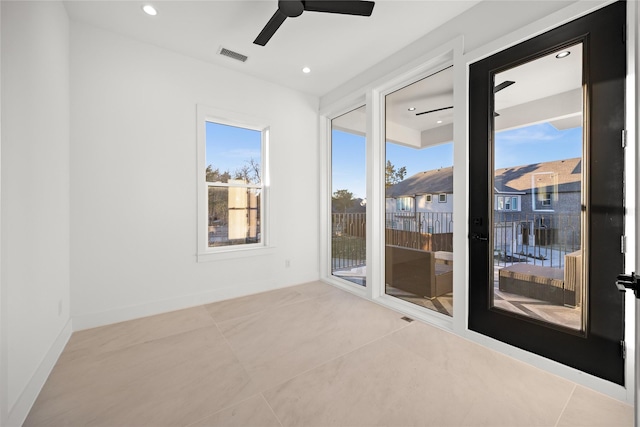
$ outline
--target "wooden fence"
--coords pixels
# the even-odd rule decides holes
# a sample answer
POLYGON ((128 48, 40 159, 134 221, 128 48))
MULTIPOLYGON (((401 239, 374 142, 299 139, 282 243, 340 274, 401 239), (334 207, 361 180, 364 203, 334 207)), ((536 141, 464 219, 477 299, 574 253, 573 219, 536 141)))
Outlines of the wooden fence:
POLYGON ((423 233, 385 228, 385 244, 400 246, 428 251, 444 251, 453 252, 453 233, 441 233, 437 234, 423 233))

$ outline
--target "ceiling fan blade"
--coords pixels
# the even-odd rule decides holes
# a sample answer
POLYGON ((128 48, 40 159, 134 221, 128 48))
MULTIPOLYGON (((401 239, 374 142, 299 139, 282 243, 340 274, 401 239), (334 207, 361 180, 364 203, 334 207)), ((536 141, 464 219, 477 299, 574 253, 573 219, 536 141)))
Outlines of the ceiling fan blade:
POLYGON ((449 107, 445 107, 431 110, 423 112, 417 113, 416 112, 416 116, 426 114, 435 112, 445 110, 455 108, 452 106, 447 106, 449 107))
POLYGON ((366 16, 371 16, 375 3, 372 1, 358 1, 342 0, 332 1, 310 0, 308 1, 303 1, 305 11, 310 11, 332 13, 353 15, 366 16))
POLYGON ((282 24, 286 20, 287 16, 278 9, 274 14, 260 33, 254 41, 253 43, 263 46, 267 43, 282 24))
POLYGON ((496 93, 510 86, 516 82, 507 80, 494 87, 494 93, 496 93))

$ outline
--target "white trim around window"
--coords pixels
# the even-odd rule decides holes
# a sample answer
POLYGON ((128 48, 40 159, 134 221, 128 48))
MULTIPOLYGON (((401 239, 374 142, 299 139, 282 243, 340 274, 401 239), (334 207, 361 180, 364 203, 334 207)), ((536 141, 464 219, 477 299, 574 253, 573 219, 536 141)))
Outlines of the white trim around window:
POLYGON ((216 109, 202 105, 197 105, 197 248, 197 262, 217 261, 242 257, 262 255, 271 252, 273 248, 269 243, 270 236, 269 229, 269 191, 270 187, 269 172, 269 127, 266 121, 235 112, 216 109), (258 186, 254 184, 232 185, 238 187, 256 188, 261 192, 260 225, 260 243, 247 243, 236 245, 213 247, 209 247, 208 193, 210 187, 222 187, 231 185, 218 183, 214 184, 206 182, 206 122, 212 122, 225 125, 258 131, 261 133, 261 182, 258 186))

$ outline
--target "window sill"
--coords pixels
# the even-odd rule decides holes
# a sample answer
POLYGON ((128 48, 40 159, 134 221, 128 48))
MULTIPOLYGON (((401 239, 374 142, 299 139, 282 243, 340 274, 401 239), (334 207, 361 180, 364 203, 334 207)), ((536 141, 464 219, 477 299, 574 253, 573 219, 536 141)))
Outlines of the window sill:
POLYGON ((203 262, 222 261, 236 259, 240 259, 249 257, 270 255, 275 253, 275 246, 258 246, 260 247, 242 248, 232 248, 207 252, 201 252, 197 254, 197 263, 203 262))

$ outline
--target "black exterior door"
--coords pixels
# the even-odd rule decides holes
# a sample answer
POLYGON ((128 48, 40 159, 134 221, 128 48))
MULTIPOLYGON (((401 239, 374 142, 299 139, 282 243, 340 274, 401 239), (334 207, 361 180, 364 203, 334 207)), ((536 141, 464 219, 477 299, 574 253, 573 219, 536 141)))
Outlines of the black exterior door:
POLYGON ((622 346, 624 334, 624 295, 615 288, 616 275, 624 270, 620 241, 624 233, 623 178, 624 155, 621 140, 625 117, 624 110, 626 60, 625 31, 625 2, 617 2, 586 16, 470 65, 470 136, 469 257, 470 261, 469 306, 469 328, 483 334, 615 383, 624 385, 624 364, 622 346), (565 72, 556 68, 563 61, 574 66, 565 72))

